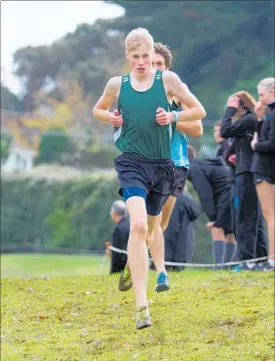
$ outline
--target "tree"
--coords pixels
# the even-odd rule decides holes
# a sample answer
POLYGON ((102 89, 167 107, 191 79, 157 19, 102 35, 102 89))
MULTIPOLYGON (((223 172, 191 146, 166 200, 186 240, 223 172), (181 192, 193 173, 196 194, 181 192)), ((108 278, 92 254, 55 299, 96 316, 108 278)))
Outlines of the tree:
POLYGON ((73 138, 74 148, 80 150, 87 149, 90 145, 90 139, 99 139, 101 134, 106 131, 111 132, 111 128, 107 125, 97 121, 92 118, 92 101, 90 96, 85 94, 85 92, 77 81, 69 79, 67 74, 63 72, 56 77, 57 88, 52 92, 51 96, 45 91, 41 91, 35 95, 34 100, 36 104, 35 110, 31 113, 21 113, 2 112, 1 117, 2 123, 2 127, 12 133, 17 144, 23 148, 30 148, 37 152, 39 148, 42 134, 52 129, 62 129, 68 133, 68 136, 78 135, 73 138))
POLYGON ((245 89, 255 94, 257 82, 263 77, 274 75, 274 1, 228 1, 224 2, 210 1, 174 1, 164 2, 148 1, 144 2, 134 1, 119 1, 105 1, 109 3, 115 3, 125 8, 125 15, 119 18, 110 20, 100 20, 100 24, 110 30, 120 32, 125 35, 131 30, 138 26, 148 28, 156 41, 160 41, 170 46, 174 55, 174 69, 190 87, 206 107, 208 118, 218 118, 223 111, 225 101, 229 94, 241 88, 245 85, 245 89))
POLYGON ((56 83, 58 75, 64 67, 69 71, 70 78, 78 81, 83 86, 86 93, 90 93, 97 92, 101 90, 107 78, 121 68, 123 61, 120 55, 123 51, 123 43, 121 35, 108 32, 98 24, 91 25, 87 24, 79 24, 74 33, 69 33, 62 38, 56 41, 50 46, 27 47, 19 49, 14 53, 14 64, 16 68, 15 74, 25 86, 25 110, 30 111, 35 107, 35 97, 37 93, 42 90, 46 90, 49 84, 55 87, 59 87, 56 83))
POLYGON ((93 25, 85 24, 78 25, 75 31, 54 42, 51 46, 29 47, 18 50, 14 55, 14 64, 17 68, 16 74, 26 86, 26 108, 31 108, 35 102, 35 94, 42 89, 48 91, 49 84, 52 88, 52 96, 56 97, 59 91, 57 81, 58 75, 65 66, 70 79, 75 79, 83 88, 85 95, 90 94, 93 100, 97 98, 109 78, 126 72, 123 41, 126 34, 134 28, 139 26, 148 28, 156 40, 167 44, 171 47, 174 57, 174 69, 203 103, 207 111, 208 118, 217 119, 223 111, 225 101, 230 93, 243 88, 255 95, 257 82, 262 78, 274 74, 273 56, 274 52, 274 2, 270 1, 171 1, 167 2, 145 1, 110 1, 125 8, 125 15, 114 19, 97 20, 93 25))
POLYGON ((7 159, 9 152, 10 143, 12 139, 12 137, 8 134, 4 132, 1 132, 1 163, 2 163, 7 159))
POLYGON ((1 83, 1 109, 3 109, 11 111, 21 111, 24 109, 24 105, 23 101, 18 98, 15 94, 10 91, 10 89, 5 86, 1 83))

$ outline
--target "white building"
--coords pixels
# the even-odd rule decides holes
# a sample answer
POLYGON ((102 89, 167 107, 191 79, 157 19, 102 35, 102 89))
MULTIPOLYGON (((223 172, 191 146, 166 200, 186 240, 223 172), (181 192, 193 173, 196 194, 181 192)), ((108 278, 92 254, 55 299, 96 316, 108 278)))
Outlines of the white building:
POLYGON ((8 158, 3 163, 1 166, 1 170, 4 172, 10 172, 23 171, 28 172, 32 170, 35 156, 35 151, 31 149, 23 149, 18 146, 14 145, 11 145, 9 152, 8 158))

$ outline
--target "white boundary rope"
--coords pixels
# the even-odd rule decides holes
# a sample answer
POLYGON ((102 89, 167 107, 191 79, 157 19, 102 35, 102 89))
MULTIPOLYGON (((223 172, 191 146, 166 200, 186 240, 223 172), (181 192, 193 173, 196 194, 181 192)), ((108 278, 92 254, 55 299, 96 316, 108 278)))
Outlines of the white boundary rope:
MULTIPOLYGON (((259 257, 261 258, 256 258, 248 260, 242 261, 231 262, 223 263, 212 264, 192 263, 185 263, 169 262, 165 262, 165 265, 177 266, 181 266, 199 268, 212 268, 218 266, 230 266, 242 264, 247 263, 253 263, 259 261, 263 261, 267 259, 269 257, 259 257)), ((108 248, 113 251, 118 253, 122 253, 127 255, 127 251, 126 250, 122 250, 112 246, 109 246, 108 248)), ((275 255, 271 256, 274 257, 274 256, 275 255)))
POLYGON ((99 275, 102 274, 103 268, 107 260, 106 252, 102 259, 102 261, 99 267, 98 273, 99 275))

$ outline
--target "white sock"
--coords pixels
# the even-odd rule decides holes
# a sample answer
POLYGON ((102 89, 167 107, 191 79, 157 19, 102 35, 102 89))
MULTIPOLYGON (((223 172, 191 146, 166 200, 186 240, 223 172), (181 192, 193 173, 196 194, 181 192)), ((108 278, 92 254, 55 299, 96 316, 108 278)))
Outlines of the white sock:
POLYGON ((275 260, 273 259, 268 259, 268 261, 271 267, 275 267, 275 260))

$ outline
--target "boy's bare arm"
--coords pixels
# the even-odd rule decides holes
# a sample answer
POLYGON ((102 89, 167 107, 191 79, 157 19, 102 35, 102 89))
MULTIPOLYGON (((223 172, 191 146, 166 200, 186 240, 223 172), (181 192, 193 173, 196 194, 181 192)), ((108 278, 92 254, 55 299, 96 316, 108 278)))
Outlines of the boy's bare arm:
MULTIPOLYGON (((201 119, 187 122, 178 122, 176 127, 181 133, 194 137, 201 137, 203 134, 203 127, 201 119)), ((176 98, 176 103, 180 103, 180 107, 184 110, 188 109, 188 108, 185 104, 181 104, 176 98)))
POLYGON ((110 122, 115 126, 121 126, 122 122, 122 117, 117 110, 110 112, 109 109, 118 98, 120 88, 121 84, 121 77, 115 77, 110 79, 106 86, 102 95, 99 99, 95 105, 93 109, 93 114, 96 119, 106 122, 110 122))
POLYGON ((186 84, 182 83, 178 75, 173 72, 169 71, 165 71, 163 74, 164 85, 169 96, 176 97, 179 101, 187 106, 187 109, 178 113, 179 116, 178 119, 179 122, 184 121, 192 121, 200 119, 203 119, 206 115, 205 109, 196 97, 191 92, 186 84))

